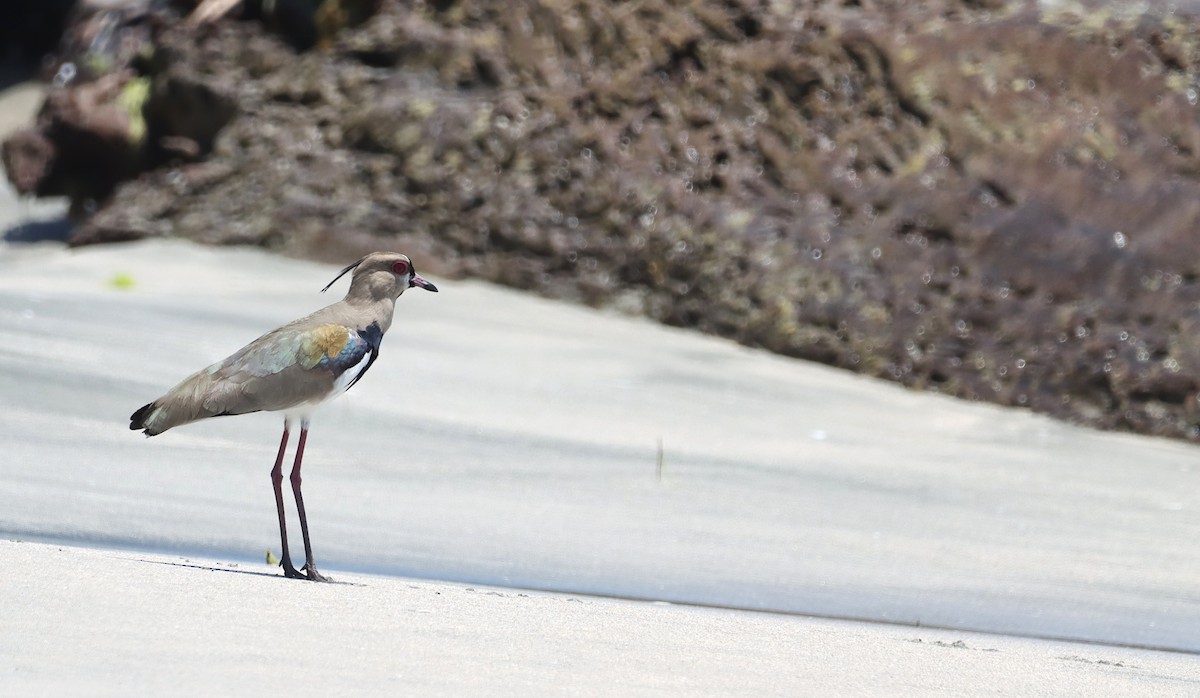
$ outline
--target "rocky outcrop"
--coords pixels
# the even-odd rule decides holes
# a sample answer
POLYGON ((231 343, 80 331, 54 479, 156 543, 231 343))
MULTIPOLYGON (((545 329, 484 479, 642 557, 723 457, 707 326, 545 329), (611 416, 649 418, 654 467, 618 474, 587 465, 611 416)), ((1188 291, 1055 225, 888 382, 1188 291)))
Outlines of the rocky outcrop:
POLYGON ((147 86, 141 174, 118 185, 76 233, 76 244, 173 234, 216 244, 254 244, 337 261, 381 246, 405 249, 432 271, 476 277, 631 312, 783 353, 970 399, 1027 407, 1079 423, 1192 439, 1200 437, 1200 260, 1194 239, 1200 220, 1200 143, 1195 16, 1127 13, 1121 3, 1060 3, 978 1, 761 4, 729 1, 615 3, 567 1, 384 3, 371 18, 302 53, 258 22, 222 21, 196 29, 167 16, 157 23, 137 75, 147 86))

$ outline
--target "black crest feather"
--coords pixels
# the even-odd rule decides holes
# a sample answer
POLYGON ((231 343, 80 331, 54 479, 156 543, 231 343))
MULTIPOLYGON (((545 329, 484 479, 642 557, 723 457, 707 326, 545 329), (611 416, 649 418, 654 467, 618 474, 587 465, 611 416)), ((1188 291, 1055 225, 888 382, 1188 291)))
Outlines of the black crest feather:
POLYGON ((361 264, 365 257, 349 265, 339 272, 337 276, 323 288, 320 290, 323 293, 347 273, 351 271, 361 264))

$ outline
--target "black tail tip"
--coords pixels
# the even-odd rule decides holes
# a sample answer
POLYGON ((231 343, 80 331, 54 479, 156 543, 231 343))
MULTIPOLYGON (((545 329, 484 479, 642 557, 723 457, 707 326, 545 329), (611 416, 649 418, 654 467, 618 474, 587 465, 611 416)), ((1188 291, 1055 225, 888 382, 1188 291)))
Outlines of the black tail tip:
POLYGON ((148 403, 140 408, 131 415, 130 420, 130 430, 146 429, 147 435, 150 436, 149 431, 146 427, 145 420, 155 403, 148 403))

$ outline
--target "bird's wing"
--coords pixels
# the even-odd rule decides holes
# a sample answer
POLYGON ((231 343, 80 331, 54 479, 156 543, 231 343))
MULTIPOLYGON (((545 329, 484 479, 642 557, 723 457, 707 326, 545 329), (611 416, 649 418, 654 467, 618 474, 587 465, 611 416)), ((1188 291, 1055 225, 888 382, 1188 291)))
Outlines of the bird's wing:
POLYGON ((277 410, 324 398, 338 388, 347 389, 363 375, 378 354, 381 332, 368 330, 359 331, 340 324, 332 323, 309 328, 285 327, 268 334, 208 370, 223 385, 236 389, 246 406, 256 410, 277 410))
POLYGON ((382 334, 374 324, 365 331, 358 331, 334 323, 311 329, 300 341, 297 355, 300 365, 309 370, 324 370, 333 373, 335 390, 348 390, 372 365, 379 353, 379 344, 382 334))
POLYGON ((378 344, 373 345, 360 332, 340 324, 331 323, 305 329, 282 328, 261 338, 216 366, 220 369, 231 369, 261 378, 299 369, 306 372, 316 372, 338 376, 378 351, 378 344))

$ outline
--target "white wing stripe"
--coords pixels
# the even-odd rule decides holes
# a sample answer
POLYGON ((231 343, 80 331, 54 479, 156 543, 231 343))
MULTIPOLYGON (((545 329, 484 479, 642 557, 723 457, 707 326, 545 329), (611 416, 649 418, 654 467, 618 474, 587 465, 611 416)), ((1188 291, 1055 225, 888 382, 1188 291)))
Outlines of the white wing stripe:
POLYGON ((367 351, 357 364, 349 368, 335 379, 334 386, 331 394, 335 395, 345 391, 367 367, 371 359, 371 352, 367 351))

